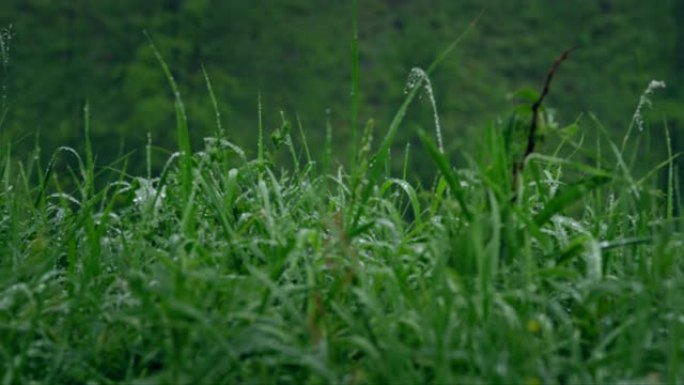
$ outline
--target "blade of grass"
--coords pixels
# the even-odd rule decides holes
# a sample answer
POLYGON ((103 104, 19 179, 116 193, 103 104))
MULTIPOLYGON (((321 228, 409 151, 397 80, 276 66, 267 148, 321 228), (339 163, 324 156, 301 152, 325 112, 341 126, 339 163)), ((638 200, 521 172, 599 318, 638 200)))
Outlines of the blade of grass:
POLYGON ((298 114, 296 114, 297 123, 301 140, 302 141, 302 145, 304 149, 307 161, 307 165, 312 163, 312 159, 308 144, 308 141, 304 131, 302 123, 300 118, 298 114))
POLYGON ((189 131, 185 109, 177 84, 167 64, 148 33, 144 31, 146 37, 149 45, 161 67, 172 90, 174 98, 174 105, 176 116, 178 149, 181 153, 181 168, 182 182, 185 202, 189 202, 192 188, 192 154, 189 131))
POLYGON ((264 145, 263 122, 263 109, 261 93, 260 91, 258 94, 258 141, 257 145, 259 170, 260 179, 263 175, 264 159, 264 145))
POLYGON ((673 217, 674 206, 673 201, 674 166, 674 158, 672 152, 672 144, 670 132, 669 127, 666 120, 664 122, 666 137, 666 143, 668 154, 668 168, 666 194, 666 219, 670 221, 673 217))
POLYGON ((635 198, 639 198, 639 193, 637 189, 636 190, 636 185, 633 179, 630 171, 622 156, 622 152, 615 144, 610 138, 607 130, 594 114, 589 114, 592 120, 607 140, 616 158, 619 167, 622 171, 624 176, 628 182, 630 189, 633 194, 635 198))
POLYGON ((84 117, 85 150, 86 154, 85 161, 84 180, 83 199, 88 199, 92 194, 94 190, 94 164, 92 146, 90 135, 90 110, 89 103, 87 100, 83 109, 84 117))
POLYGON ((406 180, 409 160, 410 148, 410 142, 407 142, 405 149, 403 166, 402 169, 402 179, 406 180))
POLYGON ((398 186, 407 196, 409 200, 413 213, 416 224, 421 224, 421 212, 422 212, 419 201, 418 195, 413 187, 406 181, 401 179, 391 178, 382 185, 381 192, 382 197, 390 187, 394 185, 398 186))
POLYGON ((220 111, 218 105, 209 76, 203 63, 201 66, 205 81, 206 85, 215 114, 217 130, 216 134, 219 139, 223 139, 225 136, 225 132, 222 125, 220 111))
POLYGON ((425 131, 419 129, 418 133, 421 141, 427 149, 430 155, 449 186, 450 191, 455 197, 465 216, 468 221, 472 221, 473 215, 465 202, 465 198, 460 183, 459 179, 455 172, 452 170, 448 160, 444 154, 440 152, 436 145, 425 131))
POLYGON ((326 113, 326 118, 325 135, 324 148, 323 159, 322 164, 321 175, 327 175, 329 172, 332 154, 332 126, 330 120, 330 113, 329 109, 326 113))
POLYGON ((353 0, 352 7, 353 18, 352 21, 352 45, 351 49, 352 63, 352 76, 351 99, 351 152, 350 156, 351 162, 351 169, 353 173, 356 167, 358 118, 359 112, 360 95, 359 82, 359 49, 358 26, 358 14, 359 10, 358 5, 358 0, 353 0))

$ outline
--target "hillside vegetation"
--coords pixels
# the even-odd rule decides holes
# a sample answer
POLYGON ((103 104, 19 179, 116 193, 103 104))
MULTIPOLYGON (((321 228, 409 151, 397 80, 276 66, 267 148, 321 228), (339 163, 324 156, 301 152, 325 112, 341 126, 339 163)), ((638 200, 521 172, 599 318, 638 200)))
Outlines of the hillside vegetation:
MULTIPOLYGON (((261 91, 266 132, 279 126, 281 109, 293 119, 299 115, 315 154, 320 155, 328 119, 335 130, 337 147, 350 146, 350 68, 352 3, 309 0, 268 1, 166 0, 137 1, 131 0, 50 2, 39 0, 6 0, 0 10, 0 26, 12 25, 11 53, 7 72, 3 74, 10 108, 3 125, 3 134, 17 142, 22 153, 32 149, 38 131, 42 147, 49 152, 64 144, 82 149, 81 111, 87 100, 93 112, 91 135, 97 159, 106 164, 133 150, 133 164, 144 164, 144 147, 149 131, 157 147, 173 149, 173 95, 162 91, 166 83, 142 32, 146 29, 164 54, 177 79, 187 105, 191 139, 197 145, 212 132, 214 114, 204 86, 203 65, 212 79, 223 121, 232 140, 250 150, 257 139, 252 128, 257 124, 257 98, 261 91)), ((680 86, 684 38, 676 23, 684 17, 684 2, 672 0, 653 2, 607 0, 587 2, 510 1, 496 2, 438 0, 421 2, 382 0, 362 3, 359 12, 361 122, 373 117, 378 128, 386 128, 403 96, 404 80, 412 67, 424 67, 486 6, 486 14, 469 37, 432 78, 447 146, 451 153, 480 133, 480 128, 496 117, 504 117, 517 102, 509 97, 523 87, 539 88, 549 64, 567 47, 580 46, 559 76, 546 104, 557 109, 557 121, 568 122, 589 111, 600 117, 615 140, 622 137, 639 94, 651 79, 666 80, 668 88, 654 97, 658 99, 654 113, 644 112, 647 121, 662 127, 662 115, 667 116, 677 147, 682 123, 680 86)), ((431 125, 432 113, 425 101, 414 106, 406 121, 408 127, 431 125)), ((400 132, 394 150, 399 155, 408 141, 418 144, 410 130, 400 132)), ((427 175, 429 160, 417 157, 412 168, 413 174, 427 175)), ((155 169, 159 172, 168 154, 152 154, 155 169)), ((654 150, 665 151, 664 141, 656 141, 654 150)), ((348 151, 340 151, 338 160, 346 163, 348 151)))

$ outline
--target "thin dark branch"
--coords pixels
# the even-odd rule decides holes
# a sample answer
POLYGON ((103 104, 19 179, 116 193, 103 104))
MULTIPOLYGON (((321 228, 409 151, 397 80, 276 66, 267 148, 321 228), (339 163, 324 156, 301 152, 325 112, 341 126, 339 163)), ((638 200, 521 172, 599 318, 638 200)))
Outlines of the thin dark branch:
POLYGON ((557 70, 560 66, 569 56, 571 52, 578 47, 574 46, 573 47, 566 49, 555 61, 549 69, 544 83, 542 91, 539 97, 532 106, 532 114, 528 136, 527 145, 525 152, 521 160, 514 162, 513 171, 513 176, 512 181, 514 187, 518 174, 522 173, 526 160, 535 150, 537 140, 538 118, 540 108, 545 98, 549 92, 551 82, 557 70))
POLYGON ((576 47, 571 47, 563 52, 550 68, 547 74, 542 92, 537 101, 532 106, 532 116, 526 151, 523 158, 523 162, 530 154, 534 152, 536 143, 536 135, 538 123, 538 118, 539 110, 545 97, 546 97, 549 91, 551 82, 555 73, 561 64, 563 62, 567 59, 569 55, 576 47))

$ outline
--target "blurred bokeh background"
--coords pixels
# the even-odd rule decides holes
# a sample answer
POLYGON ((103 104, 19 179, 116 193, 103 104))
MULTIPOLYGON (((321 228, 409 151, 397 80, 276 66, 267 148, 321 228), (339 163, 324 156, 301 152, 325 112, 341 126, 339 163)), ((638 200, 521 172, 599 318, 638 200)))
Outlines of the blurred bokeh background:
MULTIPOLYGON (((136 151, 132 159, 141 159, 149 131, 156 147, 175 149, 174 103, 167 83, 142 31, 149 33, 174 73, 187 108, 194 148, 199 148, 203 137, 213 134, 217 126, 202 72, 203 65, 211 78, 225 128, 232 140, 249 151, 256 150, 257 100, 261 92, 267 134, 279 125, 281 109, 293 122, 299 116, 313 151, 321 147, 327 118, 332 124, 338 161, 346 160, 350 121, 352 2, 323 0, 3 0, 0 10, 0 26, 10 33, 9 60, 0 80, 5 86, 7 113, 0 129, 3 141, 13 143, 15 157, 34 147, 37 132, 44 153, 63 145, 83 148, 83 107, 88 99, 92 117, 92 135, 99 164, 107 164, 128 151, 136 151)), ((486 12, 474 30, 431 77, 448 152, 470 144, 488 122, 508 115, 516 103, 509 96, 523 87, 540 88, 548 67, 563 50, 574 45, 580 46, 558 72, 546 105, 557 110, 556 118, 562 126, 589 112, 594 113, 616 138, 621 138, 630 123, 641 93, 652 79, 665 80, 667 88, 652 95, 653 107, 644 111, 651 138, 648 155, 663 160, 665 118, 674 134, 675 147, 682 148, 684 121, 682 81, 684 66, 684 0, 635 1, 631 0, 558 1, 544 0, 483 1, 477 0, 359 0, 361 124, 374 117, 377 136, 384 132, 403 98, 406 78, 412 66, 425 67, 486 7, 486 12)), ((412 106, 397 142, 397 154, 415 137, 414 126, 432 129, 432 112, 425 98, 412 106)), ((426 166, 417 156, 413 171, 421 174, 426 166)), ((160 164, 166 155, 159 150, 154 161, 160 164)), ((582 129, 595 130, 589 123, 582 129)))

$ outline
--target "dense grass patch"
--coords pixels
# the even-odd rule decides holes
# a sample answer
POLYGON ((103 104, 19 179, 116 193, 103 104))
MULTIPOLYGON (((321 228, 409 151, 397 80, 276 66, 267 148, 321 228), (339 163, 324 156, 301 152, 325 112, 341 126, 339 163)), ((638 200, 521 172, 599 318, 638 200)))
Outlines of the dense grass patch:
MULTIPOLYGON (((452 168, 430 139, 423 136, 438 165, 446 165, 435 185, 426 187, 381 172, 372 180, 373 156, 368 128, 355 170, 323 170, 320 164, 303 156, 289 172, 263 160, 246 158, 243 151, 223 138, 207 138, 204 151, 192 155, 188 191, 181 155, 171 158, 165 171, 157 178, 128 176, 119 169, 94 168, 91 154, 82 159, 73 150, 63 149, 54 155, 52 165, 62 158, 75 158, 75 167, 66 175, 39 169, 37 159, 16 165, 5 152, 0 199, 0 364, 4 383, 144 382, 183 383, 461 383, 468 382, 547 383, 580 383, 625 380, 663 382, 682 379, 681 342, 684 302, 679 218, 673 217, 673 188, 661 193, 649 178, 641 180, 627 173, 619 149, 592 165, 567 158, 531 156, 515 195, 511 186, 510 163, 500 126, 490 125, 467 167, 452 168)), ((293 144, 285 134, 284 149, 293 144)), ((305 152, 291 148, 297 159, 305 152)))
POLYGON ((682 379, 684 285, 679 207, 671 153, 645 177, 630 173, 642 132, 636 129, 618 145, 602 134, 606 146, 584 145, 581 130, 604 130, 596 119, 586 119, 558 131, 559 145, 519 160, 517 135, 530 116, 523 108, 506 120, 490 124, 462 155, 468 162, 454 166, 430 135, 418 130, 425 151, 434 161, 434 182, 420 183, 410 176, 389 173, 390 147, 409 103, 430 84, 425 71, 414 72, 405 102, 386 133, 375 129, 370 121, 362 131, 352 167, 335 165, 331 131, 321 160, 312 159, 306 146, 294 147, 295 124, 282 114, 282 126, 271 135, 273 146, 267 145, 261 125, 256 157, 227 140, 219 124, 216 137, 205 139, 203 150, 191 155, 183 103, 176 91, 179 148, 159 176, 128 176, 125 162, 98 168, 88 140, 89 118, 86 108, 84 157, 69 147, 58 150, 43 170, 39 148, 27 162, 14 162, 9 147, 3 148, 0 190, 0 369, 2 383, 280 383, 303 384, 330 383, 537 383, 675 382, 682 379), (277 150, 292 155, 288 166, 274 164, 277 150))

